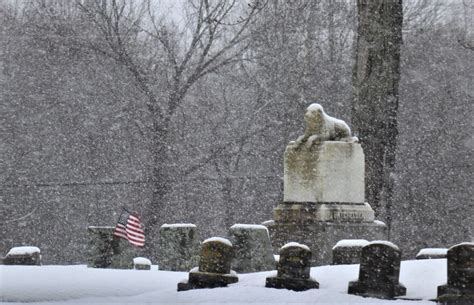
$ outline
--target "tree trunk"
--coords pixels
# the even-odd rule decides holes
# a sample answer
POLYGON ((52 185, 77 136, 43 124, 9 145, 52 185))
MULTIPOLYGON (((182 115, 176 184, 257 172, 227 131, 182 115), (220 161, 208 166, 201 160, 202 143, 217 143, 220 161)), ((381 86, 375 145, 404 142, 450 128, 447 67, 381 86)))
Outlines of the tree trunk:
POLYGON ((400 70, 400 49, 402 42, 402 23, 403 19, 402 6, 402 0, 357 0, 358 22, 356 52, 356 59, 353 71, 353 89, 352 124, 355 132, 360 139, 365 151, 366 161, 366 199, 372 206, 378 216, 384 217, 389 229, 391 220, 390 211, 392 203, 393 183, 392 174, 394 170, 398 135, 397 117, 398 109, 400 70))

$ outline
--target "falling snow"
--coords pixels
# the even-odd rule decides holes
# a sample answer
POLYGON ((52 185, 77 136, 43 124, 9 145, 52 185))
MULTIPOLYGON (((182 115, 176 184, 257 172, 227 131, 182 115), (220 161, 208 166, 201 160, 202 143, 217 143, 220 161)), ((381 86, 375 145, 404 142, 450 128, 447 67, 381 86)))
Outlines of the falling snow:
MULTIPOLYGON (((286 145, 304 132, 304 111, 313 101, 355 130, 353 78, 358 15, 356 1, 251 1, 211 0, 211 9, 199 10, 207 1, 133 0, 113 1, 32 1, 0 1, 0 110, 2 117, 0 156, 0 256, 4 257, 9 251, 25 254, 41 250, 42 267, 20 268, 2 266, 2 299, 19 301, 88 300, 113 303, 128 292, 113 289, 99 280, 116 283, 128 271, 85 270, 88 245, 87 226, 115 226, 122 207, 139 214, 146 231, 146 246, 136 254, 157 262, 159 226, 196 226, 201 241, 214 236, 228 237, 228 229, 235 224, 271 224, 274 209, 283 199, 283 155, 286 145), (35 288, 22 296, 20 278, 35 288), (65 280, 69 284, 58 290, 52 276, 65 280), (70 275, 79 273, 77 291, 70 275)), ((472 1, 405 1, 396 114, 397 149, 385 153, 395 153, 395 167, 383 178, 393 184, 393 193, 383 189, 377 202, 369 202, 376 214, 390 229, 389 241, 400 248, 403 259, 413 259, 420 249, 446 249, 458 243, 474 241, 473 135, 474 7, 472 1)), ((128 297, 143 303, 161 296, 186 275, 162 272, 145 274, 133 270, 133 276, 148 289, 133 288, 128 297)), ((262 274, 244 275, 231 294, 186 292, 177 299, 185 300, 192 295, 203 301, 214 301, 214 295, 231 304, 239 292, 248 300, 266 295, 262 274)), ((433 278, 429 293, 420 284, 421 269, 439 265, 439 261, 427 263, 404 262, 413 268, 402 272, 410 296, 423 298, 422 305, 434 296, 434 285, 442 276, 433 278)), ((323 300, 354 298, 342 294, 344 287, 325 271, 339 270, 345 280, 353 280, 355 269, 349 267, 321 267, 312 271, 317 279, 331 278, 319 293, 323 300)), ((389 130, 388 123, 377 117, 392 100, 374 100, 366 110, 375 125, 389 130)), ((274 291, 272 302, 289 302, 296 295, 274 291)), ((362 132, 356 135, 363 147, 375 139, 362 132)), ((313 298, 312 291, 303 298, 313 298)))

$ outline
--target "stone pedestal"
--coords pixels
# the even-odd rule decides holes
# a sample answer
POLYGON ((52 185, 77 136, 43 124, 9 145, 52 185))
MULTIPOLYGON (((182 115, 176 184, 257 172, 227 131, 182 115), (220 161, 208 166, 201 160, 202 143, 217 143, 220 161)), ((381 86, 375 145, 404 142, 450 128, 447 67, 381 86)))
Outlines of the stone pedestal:
POLYGON ((386 225, 374 219, 374 212, 369 204, 365 202, 365 168, 364 155, 361 145, 353 142, 337 141, 314 142, 310 145, 292 142, 287 146, 284 157, 284 201, 274 209, 274 223, 267 223, 275 251, 287 242, 294 241, 308 245, 313 253, 312 260, 312 265, 330 264, 332 260, 332 248, 339 240, 350 239, 383 240, 387 238, 386 225))
POLYGON ((286 202, 278 205, 274 210, 274 220, 277 222, 287 223, 292 222, 303 223, 326 222, 336 222, 359 223, 364 222, 369 223, 373 223, 374 219, 374 212, 368 203, 355 203, 351 204, 343 203, 327 203, 323 202, 313 203, 290 203, 286 202))
POLYGON ((371 223, 345 223, 327 222, 303 223, 279 223, 277 222, 268 224, 268 228, 271 236, 274 252, 277 253, 279 248, 288 242, 293 241, 307 245, 312 250, 312 266, 331 264, 332 260, 332 248, 339 240, 346 239, 358 239, 375 240, 386 239, 387 231, 386 224, 376 221, 371 223))

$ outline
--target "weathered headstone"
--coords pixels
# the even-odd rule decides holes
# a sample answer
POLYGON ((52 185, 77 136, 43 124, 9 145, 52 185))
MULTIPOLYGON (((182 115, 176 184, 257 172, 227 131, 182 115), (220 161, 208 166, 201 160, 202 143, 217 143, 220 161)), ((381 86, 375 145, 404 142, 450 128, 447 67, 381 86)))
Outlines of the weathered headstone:
POLYGON ((200 245, 199 236, 197 228, 194 224, 165 224, 160 227, 159 234, 158 259, 158 265, 160 270, 177 271, 188 271, 199 263, 199 249, 200 245))
POLYGON ((344 239, 358 239, 377 240, 386 238, 386 225, 374 220, 374 212, 369 204, 365 200, 365 165, 363 149, 356 138, 351 136, 351 131, 345 122, 331 117, 325 113, 320 104, 311 104, 306 110, 305 116, 306 126, 305 133, 296 140, 289 143, 286 148, 284 155, 284 182, 283 201, 274 210, 274 223, 265 223, 269 229, 274 251, 289 241, 294 241, 308 245, 313 252, 312 265, 330 264, 332 260, 332 247, 338 241, 344 239))
POLYGON ((297 291, 303 291, 305 290, 319 288, 319 284, 317 281, 310 277, 311 259, 311 250, 305 245, 293 242, 289 242, 280 249, 280 256, 277 268, 277 275, 273 276, 267 277, 265 287, 281 289, 287 289, 297 291))
POLYGON ((22 246, 20 247, 15 247, 11 248, 3 260, 3 265, 41 265, 41 256, 39 247, 29 246, 22 246))
POLYGON ((449 305, 470 305, 474 304, 474 243, 470 242, 466 242, 450 247, 447 253, 447 284, 438 287, 438 304, 449 305))
POLYGON ((369 242, 367 240, 355 239, 345 239, 347 240, 342 240, 336 243, 332 250, 333 258, 332 265, 344 264, 360 264, 360 258, 362 247, 366 246, 369 242))
POLYGON ((421 249, 416 255, 416 260, 423 259, 440 259, 447 258, 447 253, 448 249, 444 248, 423 248, 425 249, 421 249))
POLYGON ((150 270, 151 268, 151 261, 148 259, 144 257, 137 257, 133 259, 134 270, 150 270))
POLYGON ((89 240, 89 244, 88 246, 89 250, 87 262, 88 262, 88 267, 98 268, 133 269, 133 259, 136 255, 137 250, 132 246, 131 246, 127 240, 116 237, 113 235, 114 227, 108 226, 103 226, 101 227, 95 226, 88 227, 89 240))
POLYGON ((188 280, 178 283, 178 291, 183 291, 192 289, 207 288, 225 287, 229 284, 235 283, 239 280, 236 274, 231 268, 231 262, 233 255, 233 248, 231 243, 229 240, 222 238, 214 237, 204 241, 201 248, 199 266, 190 271, 188 280))
POLYGON ((274 270, 276 266, 268 230, 265 226, 261 225, 236 224, 229 229, 229 236, 234 248, 234 257, 232 263, 232 269, 239 273, 265 271, 270 270, 274 270))
POLYGON ((387 241, 375 241, 370 243, 362 248, 359 275, 359 279, 349 283, 348 293, 362 296, 389 299, 406 294, 406 289, 399 281, 401 257, 401 252, 397 246, 387 241))

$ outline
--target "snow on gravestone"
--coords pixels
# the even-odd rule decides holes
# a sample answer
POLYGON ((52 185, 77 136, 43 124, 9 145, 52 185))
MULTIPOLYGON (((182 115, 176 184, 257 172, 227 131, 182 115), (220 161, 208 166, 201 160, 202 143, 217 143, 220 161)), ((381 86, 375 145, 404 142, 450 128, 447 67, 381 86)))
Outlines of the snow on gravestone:
POLYGON ((438 286, 438 304, 453 305, 474 304, 474 243, 470 242, 466 242, 454 246, 449 249, 447 253, 447 284, 438 286))
POLYGON ((197 228, 194 224, 165 224, 161 226, 159 232, 158 265, 160 270, 175 271, 188 271, 197 265, 199 260, 199 246, 200 248, 199 234, 197 228))
POLYGON ((88 233, 89 237, 87 267, 99 268, 133 269, 133 258, 135 255, 137 250, 126 240, 113 235, 114 227, 108 226, 88 226, 88 233))
POLYGON ((41 265, 41 256, 39 247, 29 246, 22 246, 20 247, 12 247, 3 260, 3 264, 8 265, 41 265))
POLYGON ((281 248, 279 253, 280 255, 279 261, 277 267, 277 275, 273 276, 267 277, 265 287, 269 288, 286 289, 297 291, 303 291, 305 290, 319 288, 319 284, 317 281, 310 277, 311 259, 311 250, 305 245, 294 242, 289 242, 281 248))
POLYGON ((234 248, 234 257, 232 263, 232 269, 240 273, 249 272, 255 272, 271 270, 275 270, 275 262, 268 230, 265 226, 261 225, 239 224, 234 224, 229 230, 229 235, 234 248))
POLYGON ((391 242, 385 241, 373 241, 362 248, 359 273, 359 279, 349 283, 348 293, 368 297, 374 297, 378 298, 389 299, 406 294, 406 289, 399 281, 401 257, 401 252, 399 248, 391 242))
POLYGON ((151 268, 151 261, 148 259, 144 257, 137 257, 133 259, 134 269, 137 270, 150 270, 151 268))
POLYGON ((235 272, 231 270, 231 262, 233 255, 233 247, 231 242, 225 238, 213 237, 204 241, 202 245, 200 254, 199 267, 195 268, 190 271, 188 280, 178 283, 178 291, 183 291, 192 289, 207 288, 225 287, 229 284, 238 282, 238 278, 235 272))
POLYGON ((367 240, 359 239, 347 239, 338 241, 332 250, 333 259, 332 263, 333 265, 344 264, 360 264, 360 258, 362 247, 366 246, 369 242, 367 240))
POLYGON ((447 253, 448 249, 444 248, 424 248, 419 251, 416 255, 416 259, 436 259, 447 258, 447 253))

